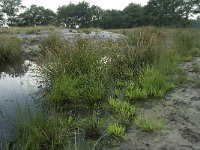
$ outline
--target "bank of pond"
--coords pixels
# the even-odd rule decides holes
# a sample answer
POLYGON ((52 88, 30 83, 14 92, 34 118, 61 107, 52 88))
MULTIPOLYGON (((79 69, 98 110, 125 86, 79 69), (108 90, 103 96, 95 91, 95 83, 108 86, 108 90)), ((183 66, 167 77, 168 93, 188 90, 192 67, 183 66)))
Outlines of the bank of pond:
POLYGON ((24 40, 8 34, 1 36, 0 49, 0 102, 2 115, 0 123, 1 129, 0 136, 4 149, 90 149, 98 149, 111 148, 119 145, 121 141, 126 140, 126 133, 133 124, 145 132, 159 132, 165 127, 166 123, 164 119, 160 118, 147 119, 140 110, 140 106, 145 101, 151 100, 158 101, 165 96, 166 93, 172 89, 183 84, 187 81, 186 72, 179 66, 182 62, 192 60, 193 57, 199 54, 200 43, 199 41, 200 31, 197 29, 170 29, 150 27, 142 28, 114 30, 112 32, 123 34, 123 38, 112 40, 113 39, 98 40, 80 37, 72 42, 55 32, 53 32, 37 43, 40 50, 34 52, 34 61, 20 58, 25 53, 20 50, 24 40), (3 136, 4 131, 11 134, 3 136), (10 129, 5 129, 8 123, 10 129))

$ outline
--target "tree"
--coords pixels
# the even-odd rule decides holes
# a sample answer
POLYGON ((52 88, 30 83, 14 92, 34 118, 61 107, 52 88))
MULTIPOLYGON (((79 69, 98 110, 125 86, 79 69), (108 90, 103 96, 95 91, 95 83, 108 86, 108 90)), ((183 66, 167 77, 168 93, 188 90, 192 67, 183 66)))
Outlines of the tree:
POLYGON ((76 6, 76 14, 78 19, 78 23, 80 27, 89 27, 91 26, 92 14, 90 10, 90 6, 89 3, 83 1, 83 2, 78 3, 76 6))
POLYGON ((0 9, 0 21, 4 20, 3 19, 3 13, 0 9))
POLYGON ((76 15, 76 5, 71 3, 67 6, 65 5, 58 8, 57 13, 57 18, 58 24, 64 24, 69 27, 75 28, 75 27, 78 23, 78 19, 76 15))
POLYGON ((191 20, 191 27, 200 27, 200 16, 198 16, 196 20, 191 20))
POLYGON ((99 7, 95 5, 93 5, 93 7, 92 5, 90 9, 92 17, 91 18, 91 26, 94 27, 100 27, 102 21, 102 17, 104 12, 103 9, 102 9, 99 7))
POLYGON ((24 12, 19 15, 20 20, 19 24, 22 25, 28 26, 33 25, 45 25, 52 24, 54 23, 56 18, 56 15, 52 10, 48 9, 43 8, 45 7, 35 5, 31 5, 31 7, 29 8, 24 12))
POLYGON ((123 21, 122 11, 116 10, 106 10, 103 15, 102 18, 102 22, 101 27, 104 28, 123 28, 124 20, 123 21))
POLYGON ((89 27, 91 26, 92 14, 90 8, 89 3, 85 2, 81 2, 76 5, 71 3, 69 5, 65 6, 59 7, 57 12, 58 16, 58 23, 60 24, 64 23, 65 24, 69 27, 70 27, 74 28, 77 24, 80 27, 89 27))
POLYGON ((21 8, 22 9, 26 7, 22 5, 22 1, 20 0, 2 0, 1 4, 0 2, 0 7, 2 10, 2 12, 6 13, 8 16, 8 20, 10 23, 10 25, 12 25, 16 22, 17 18, 17 15, 21 8))
POLYGON ((189 18, 194 14, 199 12, 199 10, 200 0, 150 0, 146 6, 145 7, 145 14, 146 18, 145 19, 147 23, 147 24, 159 26, 183 25, 184 26, 189 22, 189 18))
POLYGON ((146 5, 144 9, 145 9, 146 23, 151 25, 162 26, 168 26, 173 25, 178 23, 176 22, 180 22, 182 18, 181 17, 182 10, 180 10, 182 4, 182 0, 150 0, 147 5, 146 5))
POLYGON ((125 20, 125 24, 126 22, 125 27, 131 28, 129 27, 135 27, 140 26, 142 25, 143 13, 143 7, 142 9, 141 5, 133 3, 131 3, 126 7, 124 8, 123 12, 123 16, 126 21, 125 20))

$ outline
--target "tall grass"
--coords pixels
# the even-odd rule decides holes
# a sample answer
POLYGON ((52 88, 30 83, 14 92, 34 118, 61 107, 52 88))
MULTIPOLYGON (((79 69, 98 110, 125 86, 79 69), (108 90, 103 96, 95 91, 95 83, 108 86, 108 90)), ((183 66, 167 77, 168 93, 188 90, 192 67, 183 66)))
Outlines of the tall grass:
POLYGON ((107 85, 106 81, 106 77, 104 73, 104 69, 101 65, 99 52, 93 48, 94 44, 86 40, 79 40, 75 43, 70 43, 62 39, 56 35, 52 35, 44 40, 41 46, 43 53, 42 59, 44 60, 44 70, 48 78, 51 83, 50 91, 48 95, 49 100, 54 102, 63 104, 64 103, 76 103, 83 102, 92 105, 101 101, 105 94, 105 90, 107 85))
POLYGON ((43 112, 39 111, 40 112, 32 112, 31 113, 29 109, 22 110, 21 108, 17 111, 18 115, 17 122, 12 124, 14 124, 15 125, 13 130, 15 137, 14 141, 7 144, 7 146, 10 149, 17 150, 15 149, 27 150, 54 149, 70 149, 71 139, 73 135, 73 131, 75 130, 78 125, 74 118, 71 116, 66 114, 52 113, 48 115, 43 112))
POLYGON ((0 38, 0 63, 12 61, 21 53, 21 44, 20 39, 17 38, 17 37, 5 35, 1 35, 0 38))
MULTIPOLYGON (((130 120, 135 117, 136 109, 133 103, 137 100, 153 98, 161 98, 171 89, 183 82, 184 78, 184 72, 180 67, 180 63, 187 60, 198 54, 199 46, 197 39, 198 35, 194 36, 190 30, 182 32, 176 30, 162 29, 151 27, 145 27, 132 30, 124 30, 116 32, 122 32, 127 38, 114 42, 110 40, 106 41, 90 41, 86 39, 79 39, 71 43, 58 35, 53 34, 46 38, 41 44, 42 53, 40 59, 43 73, 47 83, 46 96, 46 103, 54 104, 59 108, 63 108, 63 113, 74 111, 73 107, 77 105, 75 117, 82 116, 85 118, 81 126, 85 128, 86 136, 91 137, 99 136, 104 133, 111 136, 120 137, 124 136, 125 127, 130 126, 130 120), (109 118, 114 118, 114 123, 110 125, 104 122, 102 126, 101 118, 109 118), (85 105, 87 109, 79 112, 79 106, 85 105), (98 112, 100 114, 91 114, 91 108, 98 112), (72 109, 67 108, 72 107, 72 109)), ((18 126, 21 131, 17 133, 17 141, 18 145, 26 145, 30 146, 36 143, 37 148, 50 148, 52 145, 59 150, 60 146, 67 145, 68 137, 72 132, 70 117, 62 115, 60 116, 52 116, 52 118, 39 119, 34 121, 30 121, 26 124, 24 123, 18 126)), ((135 120, 137 126, 146 130, 156 131, 161 129, 160 126, 153 128, 154 122, 137 117, 135 120)))

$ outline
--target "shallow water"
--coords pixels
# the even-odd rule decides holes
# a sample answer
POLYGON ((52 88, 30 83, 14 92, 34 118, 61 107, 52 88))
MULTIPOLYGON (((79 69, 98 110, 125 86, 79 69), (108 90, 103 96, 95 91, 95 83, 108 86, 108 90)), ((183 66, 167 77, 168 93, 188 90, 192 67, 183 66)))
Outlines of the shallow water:
POLYGON ((7 122, 15 120, 17 112, 16 112, 18 107, 23 108, 27 107, 33 110, 36 108, 36 104, 35 100, 37 99, 38 95, 36 94, 39 89, 39 82, 38 69, 37 64, 28 60, 26 60, 20 59, 15 61, 18 63, 12 64, 6 64, 0 68, 0 141, 6 137, 8 137, 11 130, 11 125, 7 122))

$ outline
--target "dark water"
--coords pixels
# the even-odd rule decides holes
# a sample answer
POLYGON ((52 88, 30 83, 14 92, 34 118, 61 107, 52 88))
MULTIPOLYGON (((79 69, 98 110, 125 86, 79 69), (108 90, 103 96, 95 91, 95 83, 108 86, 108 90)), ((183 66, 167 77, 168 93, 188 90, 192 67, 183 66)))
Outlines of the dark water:
POLYGON ((5 64, 1 66, 0 67, 0 143, 5 137, 9 137, 11 129, 11 125, 7 122, 10 121, 15 120, 18 106, 21 108, 29 107, 30 109, 34 109, 36 108, 36 104, 35 100, 36 100, 38 96, 36 93, 38 92, 40 83, 39 82, 39 77, 38 66, 33 62, 20 58, 18 61, 18 59, 12 64, 5 64))

